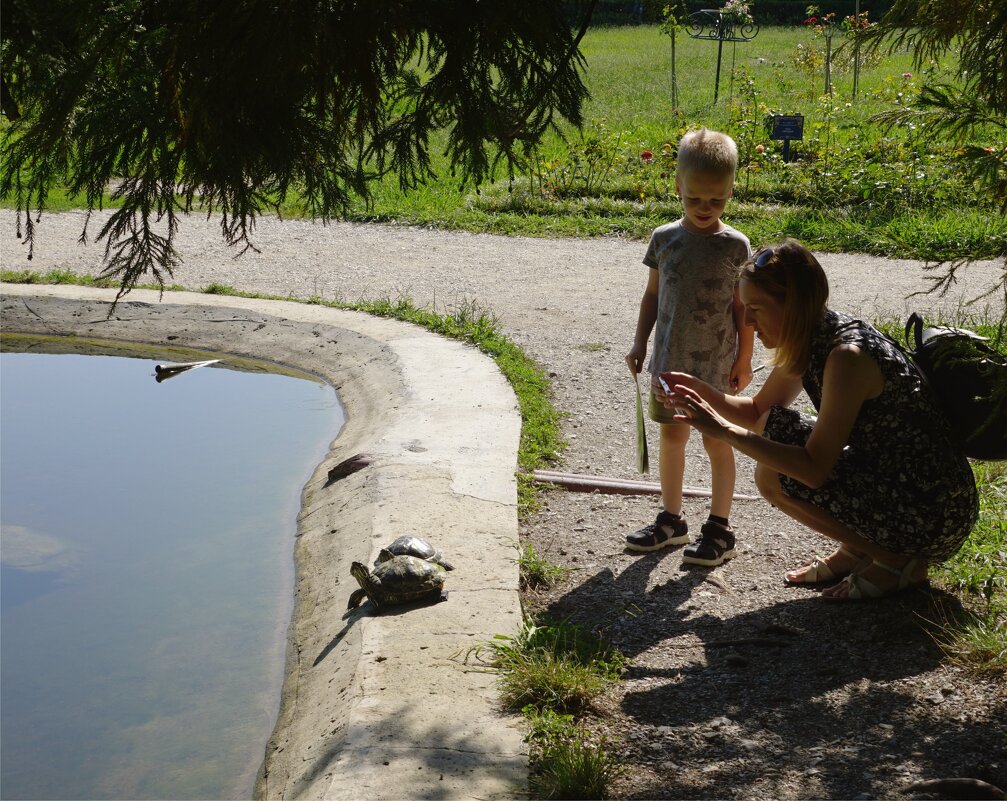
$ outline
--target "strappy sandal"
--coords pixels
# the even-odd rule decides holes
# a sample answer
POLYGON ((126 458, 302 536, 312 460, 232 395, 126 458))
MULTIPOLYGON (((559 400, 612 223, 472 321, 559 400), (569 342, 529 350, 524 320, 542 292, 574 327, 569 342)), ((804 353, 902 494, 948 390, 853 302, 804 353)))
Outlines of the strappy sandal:
POLYGON ((916 580, 911 578, 914 571, 921 563, 916 559, 911 559, 900 569, 895 568, 873 559, 872 565, 881 568, 898 577, 897 585, 893 588, 883 589, 865 578, 859 573, 851 573, 841 582, 849 587, 846 597, 828 596, 823 596, 826 600, 833 601, 860 600, 874 600, 892 596, 912 587, 926 583, 926 579, 916 580))
POLYGON ((792 586, 812 586, 832 585, 849 576, 863 558, 851 551, 844 545, 840 545, 836 553, 846 556, 853 560, 854 567, 849 570, 837 572, 830 567, 823 557, 817 556, 809 562, 794 569, 808 568, 801 579, 794 579, 784 578, 785 584, 792 586))

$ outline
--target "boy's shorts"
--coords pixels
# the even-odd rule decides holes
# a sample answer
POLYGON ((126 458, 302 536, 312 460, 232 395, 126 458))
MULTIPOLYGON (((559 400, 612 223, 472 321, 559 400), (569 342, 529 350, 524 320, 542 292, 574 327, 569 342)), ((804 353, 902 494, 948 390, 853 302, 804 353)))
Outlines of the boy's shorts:
POLYGON ((674 420, 675 410, 665 406, 656 399, 652 387, 649 393, 648 414, 651 420, 661 424, 683 425, 685 424, 674 420))

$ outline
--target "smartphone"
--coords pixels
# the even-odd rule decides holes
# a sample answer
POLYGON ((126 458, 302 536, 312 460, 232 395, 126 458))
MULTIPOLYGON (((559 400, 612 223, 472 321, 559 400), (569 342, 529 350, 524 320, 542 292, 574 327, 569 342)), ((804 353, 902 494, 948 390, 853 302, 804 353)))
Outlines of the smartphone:
POLYGON ((658 375, 658 382, 662 390, 665 394, 670 395, 672 392, 666 381, 664 380, 662 376, 658 375))

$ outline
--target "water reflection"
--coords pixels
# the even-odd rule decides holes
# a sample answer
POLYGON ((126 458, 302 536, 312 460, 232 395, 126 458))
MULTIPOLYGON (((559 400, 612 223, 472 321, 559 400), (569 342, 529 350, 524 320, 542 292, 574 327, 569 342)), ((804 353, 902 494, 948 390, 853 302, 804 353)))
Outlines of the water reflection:
POLYGON ((343 417, 331 387, 278 375, 244 373, 212 366, 160 384, 152 380, 156 360, 5 352, 0 358, 0 502, 2 530, 0 597, 0 796, 10 798, 248 798, 278 704, 293 580, 292 552, 300 490, 341 425, 343 417))

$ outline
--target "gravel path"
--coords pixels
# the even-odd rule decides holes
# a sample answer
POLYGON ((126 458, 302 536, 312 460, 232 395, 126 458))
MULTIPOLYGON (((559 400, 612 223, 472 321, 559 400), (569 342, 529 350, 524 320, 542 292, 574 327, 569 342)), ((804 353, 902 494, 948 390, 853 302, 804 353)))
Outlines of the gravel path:
MULTIPOLYGON (((949 595, 920 591, 875 604, 827 604, 809 591, 782 587, 781 575, 826 544, 761 501, 737 501, 731 517, 739 535, 739 558, 714 571, 686 569, 677 548, 644 557, 622 552, 623 535, 650 520, 657 509, 654 498, 548 492, 542 511, 522 526, 523 537, 551 560, 576 569, 559 588, 525 598, 528 609, 588 623, 602 630, 632 661, 625 681, 598 705, 599 725, 627 769, 614 786, 619 798, 898 798, 914 780, 970 776, 1007 787, 1007 695, 1001 682, 972 677, 946 661, 918 622, 939 615, 937 600, 954 609, 949 595)), ((640 263, 647 243, 622 239, 542 240, 363 225, 260 220, 254 238, 261 251, 234 259, 213 221, 186 219, 178 236, 184 261, 174 280, 194 290, 215 281, 245 290, 291 296, 349 300, 407 296, 442 313, 470 301, 495 313, 505 331, 551 374, 569 445, 561 470, 634 479, 633 388, 623 360, 631 341, 647 268, 640 263)), ((821 260, 832 284, 832 307, 867 317, 905 317, 908 310, 951 311, 999 278, 1003 264, 989 261, 970 265, 948 298, 907 296, 928 286, 920 263, 853 255, 822 254, 821 260)), ((75 244, 84 220, 80 214, 44 215, 32 263, 10 238, 3 252, 4 269, 66 269, 95 275, 102 249, 75 244)), ((686 483, 694 488, 708 485, 709 470, 697 437, 691 438, 686 483)), ((738 493, 755 494, 750 461, 738 458, 738 493)), ((686 513, 698 528, 707 511, 703 497, 688 500, 686 513)))

